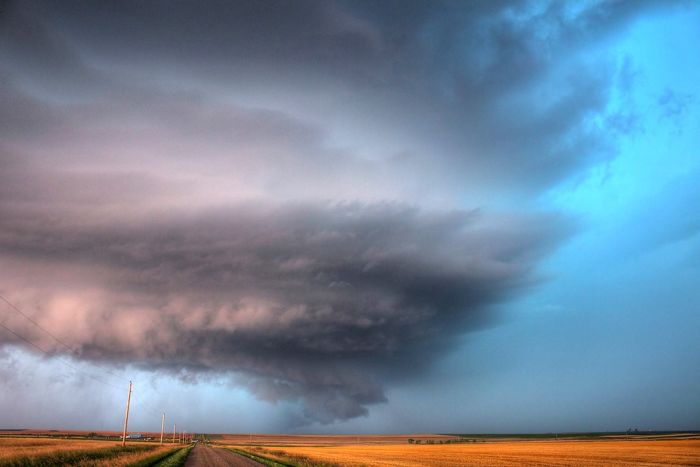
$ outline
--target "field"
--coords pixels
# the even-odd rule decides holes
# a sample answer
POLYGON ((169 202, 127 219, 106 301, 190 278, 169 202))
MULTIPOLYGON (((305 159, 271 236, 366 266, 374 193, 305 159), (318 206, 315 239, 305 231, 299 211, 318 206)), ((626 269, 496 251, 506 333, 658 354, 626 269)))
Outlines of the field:
POLYGON ((481 441, 455 444, 423 444, 393 443, 381 438, 371 440, 371 444, 351 444, 348 437, 339 437, 342 443, 335 445, 327 444, 329 437, 312 436, 305 440, 300 437, 284 437, 286 444, 263 446, 263 437, 259 437, 260 445, 238 445, 231 448, 248 452, 257 456, 302 466, 320 465, 349 467, 372 466, 382 467, 457 466, 471 465, 496 466, 528 465, 533 466, 610 466, 679 466, 700 465, 700 439, 644 439, 621 439, 531 440, 486 439, 481 441))
POLYGON ((292 445, 297 446, 314 445, 365 445, 407 444, 408 439, 415 438, 425 441, 431 441, 435 442, 460 439, 458 436, 434 434, 388 435, 299 435, 267 434, 221 434, 209 436, 213 444, 229 445, 292 445))
MULTIPOLYGON (((259 459, 275 460, 298 467, 375 467, 462 466, 466 465, 487 466, 608 466, 700 466, 700 437, 696 432, 631 436, 616 434, 579 434, 556 439, 546 435, 447 435, 425 434, 401 435, 206 435, 215 446, 245 452, 259 459)), ((0 466, 51 465, 106 466, 153 465, 181 447, 167 443, 163 446, 150 442, 131 442, 124 451, 117 441, 86 439, 86 432, 54 432, 54 437, 41 436, 42 432, 32 431, 26 436, 0 436, 0 466)), ((183 451, 178 454, 183 458, 187 453, 183 451)))
POLYGON ((125 466, 135 464, 146 459, 161 457, 175 449, 173 445, 167 445, 161 446, 155 443, 127 443, 126 448, 121 448, 120 443, 113 441, 99 441, 82 439, 45 438, 39 437, 0 437, 0 466, 47 465, 110 466, 125 466))
POLYGON ((0 438, 0 461, 13 457, 28 455, 38 456, 62 451, 83 450, 88 450, 114 447, 116 445, 114 441, 67 440, 61 439, 33 438, 0 438))

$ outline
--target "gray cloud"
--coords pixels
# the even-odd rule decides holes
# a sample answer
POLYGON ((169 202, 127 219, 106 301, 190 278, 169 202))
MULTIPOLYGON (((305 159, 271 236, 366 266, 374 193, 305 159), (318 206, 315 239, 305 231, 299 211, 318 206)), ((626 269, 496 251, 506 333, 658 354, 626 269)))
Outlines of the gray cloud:
MULTIPOLYGON (((595 117, 616 118, 606 107, 608 94, 616 85, 616 65, 604 54, 587 52, 659 2, 606 2, 580 7, 557 2, 534 4, 515 2, 432 3, 418 2, 278 2, 199 5, 195 3, 123 2, 18 3, 7 9, 3 45, 8 83, 28 83, 39 92, 35 101, 9 93, 17 133, 40 126, 27 125, 26 112, 37 114, 37 124, 53 115, 83 117, 68 127, 79 140, 102 140, 105 125, 131 144, 141 144, 143 126, 158 132, 171 145, 147 148, 154 154, 193 153, 202 149, 191 141, 206 141, 207 151, 199 158, 236 161, 236 171, 264 192, 276 187, 284 197, 319 196, 334 199, 333 185, 344 187, 343 199, 355 199, 390 177, 396 189, 381 193, 393 199, 409 196, 427 180, 440 181, 437 198, 456 198, 501 190, 506 183, 515 194, 537 192, 613 153, 612 142, 593 121, 595 117), (260 177, 260 172, 277 167, 284 173, 297 169, 317 172, 300 186, 292 181, 304 176, 260 177), (224 146, 264 140, 274 147, 233 153, 224 146), (381 175, 353 191, 351 182, 337 180, 344 171, 354 180, 381 175)), ((58 118, 65 136, 67 122, 58 118)))
MULTIPOLYGON (((537 195, 613 153, 614 143, 598 122, 626 128, 635 116, 606 108, 612 90, 635 84, 626 61, 621 68, 596 48, 658 2, 601 2, 582 6, 560 2, 244 2, 227 3, 117 2, 8 2, 0 16, 0 250, 4 292, 71 344, 83 359, 120 364, 128 361, 189 376, 228 373, 264 400, 301 400, 305 419, 328 422, 365 415, 368 406, 384 401, 386 380, 415 376, 451 348, 452 340, 489 320, 491 308, 533 282, 538 260, 555 246, 565 230, 559 217, 529 212, 528 195, 537 195), (489 211, 501 202, 512 208, 504 215, 489 211)), ((19 319, 11 325, 48 348, 60 349, 19 319)), ((669 112, 682 107, 667 98, 669 112)))
MULTIPOLYGON (((489 218, 475 212, 435 213, 397 205, 351 205, 245 206, 142 225, 80 226, 66 222, 4 216, 0 252, 5 261, 42 273, 32 276, 36 292, 18 301, 24 306, 41 303, 35 318, 53 330, 77 313, 89 329, 68 329, 60 335, 85 359, 118 363, 136 361, 147 367, 192 372, 241 372, 248 386, 265 399, 301 399, 309 418, 325 422, 363 415, 367 406, 385 400, 380 379, 384 373, 414 375, 422 365, 391 367, 415 353, 427 364, 443 351, 449 340, 484 321, 486 309, 531 282, 531 264, 554 244, 562 229, 554 220, 533 229, 531 219, 489 218), (72 290, 75 302, 59 300, 63 287, 72 290), (57 267, 64 272, 57 284, 51 274, 57 267)), ((10 322, 46 347, 63 350, 19 319, 10 322)), ((5 274, 4 284, 16 282, 5 274)))

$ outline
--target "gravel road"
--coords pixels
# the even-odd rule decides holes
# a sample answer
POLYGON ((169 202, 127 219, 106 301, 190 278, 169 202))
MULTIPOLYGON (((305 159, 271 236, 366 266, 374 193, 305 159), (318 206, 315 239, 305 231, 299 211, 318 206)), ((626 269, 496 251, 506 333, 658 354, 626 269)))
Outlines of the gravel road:
POLYGON ((260 467, 262 464, 227 450, 219 448, 212 448, 199 443, 193 449, 187 459, 185 467, 226 467, 230 466, 237 467, 260 467))

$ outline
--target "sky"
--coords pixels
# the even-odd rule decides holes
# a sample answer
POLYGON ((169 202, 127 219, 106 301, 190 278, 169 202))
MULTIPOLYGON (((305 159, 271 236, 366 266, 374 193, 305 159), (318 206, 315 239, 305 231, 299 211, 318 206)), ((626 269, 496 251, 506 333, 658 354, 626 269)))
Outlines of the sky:
POLYGON ((134 382, 130 429, 158 431, 161 417, 189 432, 390 433, 498 433, 700 429, 700 83, 700 4, 680 1, 295 1, 178 2, 130 1, 0 2, 0 428, 30 427, 119 430, 129 381, 134 382))

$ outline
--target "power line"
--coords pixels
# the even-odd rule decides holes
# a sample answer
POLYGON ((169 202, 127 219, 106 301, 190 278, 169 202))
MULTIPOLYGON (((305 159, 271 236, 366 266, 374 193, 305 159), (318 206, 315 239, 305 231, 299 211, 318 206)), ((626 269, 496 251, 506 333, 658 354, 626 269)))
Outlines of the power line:
MULTIPOLYGON (((56 357, 56 355, 44 349, 35 343, 14 331, 3 323, 0 323, 0 326, 12 334, 26 343, 30 345, 41 352, 50 357, 56 357)), ((103 380, 69 363, 63 359, 59 358, 58 359, 60 362, 78 372, 96 381, 111 387, 114 388, 119 389, 114 385, 103 380)))
MULTIPOLYGON (((55 335, 24 312, 17 306, 1 294, 0 295, 0 299, 23 317, 40 329, 57 343, 62 346, 73 355, 80 357, 80 353, 74 348, 69 345, 55 335)), ((110 369, 92 362, 91 363, 92 365, 109 374, 119 379, 126 380, 125 375, 120 375, 111 370, 110 369)), ((152 389, 159 394, 161 393, 154 388, 152 389)), ((46 353, 43 349, 42 352, 46 353)), ((139 384, 139 381, 135 382, 139 384)))
POLYGON ((68 345, 53 334, 29 316, 7 299, 0 293, 0 298, 8 305, 22 316, 44 332, 57 342, 72 353, 76 351, 68 345))
MULTIPOLYGON (((43 331, 47 335, 73 355, 80 357, 79 352, 67 344, 24 312, 0 293, 0 299, 32 324, 43 331)), ((21 340, 49 357, 56 358, 55 354, 43 348, 29 339, 16 332, 4 324, 4 322, 0 322, 0 326, 13 335, 21 340)), ((122 389, 89 373, 66 361, 65 357, 59 356, 58 360, 65 365, 82 374, 100 383, 115 389, 121 390, 122 389)), ((140 401, 144 408, 159 416, 163 412, 158 410, 153 405, 139 398, 140 401)), ((92 365, 117 378, 121 379, 124 377, 115 373, 109 369, 91 362, 92 365)), ((159 394, 161 393, 152 387, 155 392, 159 394)))
MULTIPOLYGON (((141 399, 139 395, 137 403, 142 405, 143 408, 151 412, 156 415, 160 415, 164 410, 162 409, 158 409, 153 405, 147 402, 146 401, 145 399, 141 399)), ((133 398, 136 403, 136 399, 132 393, 132 400, 133 398)))
POLYGON ((48 355, 52 355, 50 353, 42 348, 36 344, 25 338, 8 327, 3 323, 0 323, 0 326, 18 338, 22 340, 33 347, 37 349, 43 353, 48 355))
MULTIPOLYGON (((121 391, 123 389, 116 386, 95 376, 68 362, 63 357, 57 357, 58 361, 77 372, 107 386, 121 391)), ((32 341, 26 338, 3 323, 0 322, 0 327, 1 327, 16 337, 49 357, 56 357, 56 355, 48 351, 32 341)), ((159 416, 166 411, 158 411, 149 403, 139 398, 140 403, 143 409, 147 410, 155 416, 159 416)))
MULTIPOLYGON (((0 299, 26 319, 37 327, 59 344, 69 351, 73 355, 79 356, 80 353, 60 339, 25 313, 0 293, 0 299)), ((20 339, 48 356, 55 357, 55 355, 39 346, 30 340, 26 338, 9 328, 4 323, 0 323, 2 327, 20 339)), ((110 383, 98 378, 75 366, 59 358, 63 364, 89 377, 94 380, 114 388, 121 389, 110 383)), ((120 379, 124 378, 105 367, 92 363, 92 365, 120 379)))
MULTIPOLYGON (((1 294, 0 295, 0 299, 26 319, 40 329, 49 336, 56 342, 67 350, 72 354, 80 357, 80 353, 74 348, 69 345, 48 330, 24 312, 18 307, 1 294)), ((123 375, 119 375, 108 368, 97 364, 93 362, 92 365, 113 376, 122 379, 120 378, 126 379, 123 375)), ((190 317, 190 314, 179 320, 180 324, 190 317)), ((158 390, 152 387, 155 392, 162 395, 158 390)))
MULTIPOLYGON (((78 356, 79 356, 79 352, 75 349, 56 336, 21 310, 21 309, 11 302, 0 293, 0 299, 26 319, 40 329, 57 343, 62 346, 72 354, 78 356)), ((99 368, 103 371, 112 375, 113 376, 121 379, 124 375, 118 375, 109 369, 93 363, 93 365, 99 368)))

